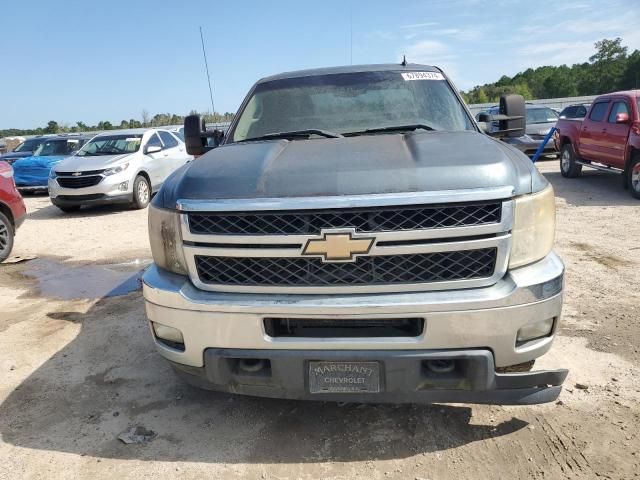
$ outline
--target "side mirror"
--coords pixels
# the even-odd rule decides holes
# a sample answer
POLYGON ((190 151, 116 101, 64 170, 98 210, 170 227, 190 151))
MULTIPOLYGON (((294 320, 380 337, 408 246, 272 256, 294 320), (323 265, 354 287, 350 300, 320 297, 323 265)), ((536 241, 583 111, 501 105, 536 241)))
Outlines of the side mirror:
POLYGON ((184 126, 184 140, 187 152, 190 155, 199 156, 203 154, 207 151, 207 147, 205 139, 203 135, 206 129, 204 120, 198 115, 190 115, 185 117, 184 126))
POLYGON ((629 121, 629 117, 628 113, 618 113, 617 115, 616 113, 615 123, 618 124, 627 124, 629 121))
POLYGON ((161 147, 157 145, 148 145, 145 149, 145 154, 148 154, 157 153, 161 151, 162 151, 162 147, 161 147))
POLYGON ((219 146, 224 139, 224 132, 219 130, 207 131, 205 121, 198 115, 190 115, 185 117, 184 126, 184 139, 187 153, 194 156, 200 156, 209 151, 219 146))
POLYGON ((524 97, 520 95, 511 94, 501 96, 500 101, 500 114, 508 118, 499 118, 499 130, 506 133, 506 136, 512 138, 524 135, 526 126, 526 113, 524 97))
POLYGON ((499 114, 491 114, 484 112, 478 114, 477 120, 481 129, 486 133, 495 137, 507 137, 516 138, 525 135, 526 119, 526 115, 524 98, 520 95, 509 94, 500 97, 499 114))

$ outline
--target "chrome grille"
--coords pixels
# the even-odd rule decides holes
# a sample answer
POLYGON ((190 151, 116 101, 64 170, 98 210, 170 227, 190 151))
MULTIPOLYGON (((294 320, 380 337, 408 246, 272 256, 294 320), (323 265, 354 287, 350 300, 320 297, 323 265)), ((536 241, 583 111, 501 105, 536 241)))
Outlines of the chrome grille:
POLYGON ((416 254, 360 257, 354 263, 323 263, 315 258, 293 257, 228 257, 195 255, 195 263, 199 280, 206 284, 238 286, 261 286, 278 287, 301 286, 313 287, 322 286, 395 285, 438 282, 488 278, 492 276, 496 267, 497 249, 493 248, 416 254))
POLYGON ((439 205, 423 205, 331 210, 311 210, 264 212, 220 213, 190 213, 188 220, 190 232, 195 234, 258 235, 279 235, 318 234, 322 229, 351 227, 360 232, 378 232, 475 226, 499 223, 501 220, 502 202, 476 203, 439 205))

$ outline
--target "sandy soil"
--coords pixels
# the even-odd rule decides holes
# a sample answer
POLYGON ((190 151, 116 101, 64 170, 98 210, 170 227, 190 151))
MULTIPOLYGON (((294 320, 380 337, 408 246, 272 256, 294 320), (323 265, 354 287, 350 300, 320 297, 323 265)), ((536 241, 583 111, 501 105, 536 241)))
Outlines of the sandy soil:
POLYGON ((268 400, 202 392, 183 385, 153 349, 147 329, 141 293, 137 287, 138 272, 150 260, 146 232, 146 212, 104 208, 63 215, 44 197, 26 197, 30 215, 17 236, 15 255, 35 255, 40 258, 17 265, 0 265, 0 479, 37 478, 185 478, 362 479, 597 478, 629 479, 640 475, 640 442, 637 426, 640 421, 640 292, 640 204, 622 190, 619 177, 590 171, 580 179, 563 180, 554 161, 541 164, 541 169, 555 186, 558 206, 557 249, 567 264, 565 315, 553 350, 537 363, 542 367, 568 367, 571 371, 559 403, 529 407, 439 405, 425 406, 372 406, 268 400), (147 443, 125 445, 117 437, 131 426, 142 426, 154 432, 147 443))

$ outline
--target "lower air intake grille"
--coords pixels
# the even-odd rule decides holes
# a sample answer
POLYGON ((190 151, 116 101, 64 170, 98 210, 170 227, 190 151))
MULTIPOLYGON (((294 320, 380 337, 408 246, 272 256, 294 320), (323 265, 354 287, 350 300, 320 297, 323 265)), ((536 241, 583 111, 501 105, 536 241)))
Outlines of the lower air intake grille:
POLYGON ((368 285, 397 285, 488 278, 492 276, 496 267, 497 248, 492 248, 471 250, 416 254, 360 257, 354 263, 323 263, 317 258, 226 257, 204 256, 195 256, 197 271, 200 280, 205 284, 240 286, 283 286, 345 286, 368 285))
POLYGON ((417 337, 421 335, 424 329, 424 319, 420 318, 361 319, 306 319, 284 318, 264 318, 265 332, 271 337, 331 338, 380 337, 417 337))

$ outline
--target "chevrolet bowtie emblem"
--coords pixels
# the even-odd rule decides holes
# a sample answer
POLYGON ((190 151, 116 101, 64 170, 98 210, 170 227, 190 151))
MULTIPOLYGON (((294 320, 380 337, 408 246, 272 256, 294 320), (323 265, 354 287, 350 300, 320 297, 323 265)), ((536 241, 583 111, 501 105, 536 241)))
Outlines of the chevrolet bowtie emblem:
POLYGON ((369 252, 374 241, 373 237, 357 237, 354 231, 347 231, 337 232, 323 231, 322 238, 309 240, 301 253, 308 256, 321 256, 324 262, 353 261, 357 255, 366 254, 369 252))
POLYGON ((72 176, 80 176, 83 174, 80 172, 74 172, 73 171, 72 176))

